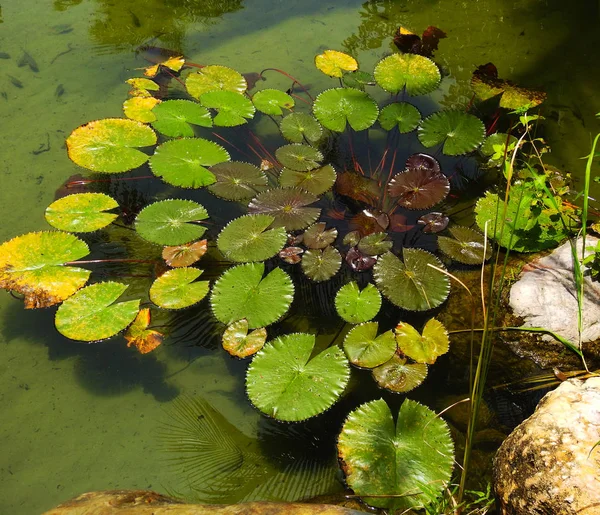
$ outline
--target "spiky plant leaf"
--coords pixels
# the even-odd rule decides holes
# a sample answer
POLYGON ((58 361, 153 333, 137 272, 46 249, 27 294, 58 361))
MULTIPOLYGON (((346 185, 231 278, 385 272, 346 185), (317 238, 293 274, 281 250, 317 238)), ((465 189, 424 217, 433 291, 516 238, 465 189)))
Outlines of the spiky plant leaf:
POLYGON ((152 126, 161 133, 170 137, 194 137, 194 130, 192 125, 207 127, 212 127, 212 121, 209 110, 195 102, 184 100, 176 99, 162 102, 158 105, 152 111, 156 118, 152 122, 152 126))
POLYGON ((395 328, 396 339, 399 348, 404 354, 418 363, 433 364, 439 356, 449 351, 449 339, 447 331, 444 325, 436 319, 432 318, 426 323, 421 336, 414 327, 407 323, 401 321, 395 328))
POLYGON ((149 123, 156 120, 156 116, 153 112, 154 107, 162 101, 153 97, 143 97, 137 96, 126 100, 123 104, 123 110, 126 117, 143 123, 149 123))
POLYGON ((337 293, 335 299, 335 305, 338 315, 344 320, 349 323, 356 324, 368 321, 372 319, 378 314, 381 307, 382 301, 380 293, 372 284, 368 284, 363 290, 360 290, 356 282, 350 282, 342 287, 337 293))
POLYGON ((338 232, 336 228, 326 229, 326 222, 319 222, 309 227, 303 234, 303 242, 308 248, 315 249, 323 249, 332 244, 335 240, 337 238, 338 232))
POLYGON ((110 196, 100 193, 80 193, 62 197, 51 204, 46 208, 45 217, 48 223, 57 229, 69 232, 92 232, 107 226, 117 218, 117 214, 104 212, 118 207, 118 203, 110 196))
POLYGON ((335 182, 337 177, 335 170, 332 165, 326 165, 316 169, 304 172, 284 168, 280 174, 279 179, 279 184, 285 188, 298 187, 306 191, 315 195, 321 195, 331 189, 335 182))
POLYGON ((328 280, 338 272, 341 266, 342 259, 338 250, 330 246, 323 249, 311 249, 306 251, 303 256, 301 264, 303 272, 307 277, 316 282, 320 282, 328 280))
POLYGON ((468 227, 458 226, 449 227, 449 231, 454 238, 450 238, 445 236, 438 236, 438 245, 441 251, 452 259, 464 264, 475 265, 481 265, 484 260, 484 255, 486 260, 491 257, 491 247, 482 234, 468 227))
POLYGON ((358 250, 364 254, 370 256, 377 256, 385 253, 391 250, 393 246, 393 242, 387 239, 387 233, 381 232, 365 236, 358 242, 358 250))
POLYGON ((334 50, 326 50, 321 54, 317 55, 315 58, 315 66, 322 72, 331 77, 341 78, 346 71, 354 71, 358 69, 358 62, 351 56, 345 53, 334 50))
POLYGON ((265 89, 255 93, 252 98, 252 101, 257 110, 268 115, 277 115, 282 116, 283 112, 282 108, 288 110, 293 108, 295 104, 294 98, 282 91, 274 89, 265 89))
POLYGON ((439 111, 424 119, 419 128, 418 133, 418 137, 421 143, 426 147, 431 147, 443 143, 443 153, 447 155, 458 155, 465 154, 474 150, 481 144, 485 136, 485 127, 482 121, 478 118, 470 114, 463 111, 439 111))
POLYGON ((346 354, 351 363, 362 368, 373 368, 386 362, 396 353, 397 346, 394 334, 391 330, 385 332, 378 336, 378 322, 367 322, 356 326, 347 334, 344 340, 343 347, 346 354))
POLYGON ((200 259, 207 252, 207 240, 205 239, 193 243, 175 246, 165 246, 162 252, 162 257, 168 266, 175 267, 185 267, 191 265, 200 259))
POLYGON ((248 334, 248 322, 245 318, 231 323, 226 329, 222 338, 222 346, 228 353, 235 357, 244 358, 248 357, 256 353, 264 346, 267 336, 266 328, 259 328, 252 331, 248 334))
POLYGON ((386 105, 379 114, 379 121, 382 128, 388 131, 396 127, 401 134, 410 132, 417 128, 421 120, 421 114, 415 106, 406 102, 399 102, 386 105))
POLYGON ((220 163, 211 167, 210 171, 216 177, 216 182, 208 186, 210 192, 219 197, 228 200, 236 201, 249 200, 267 187, 268 181, 264 173, 257 167, 251 164, 237 161, 220 163))
POLYGON ((148 353, 155 349, 162 343, 164 336, 162 333, 148 328, 151 319, 150 308, 144 308, 139 310, 134 321, 128 328, 124 335, 128 347, 133 346, 142 354, 148 353))
POLYGON ((210 65, 203 68, 197 72, 190 74, 186 79, 185 83, 189 94, 196 99, 200 99, 206 93, 214 91, 227 91, 239 93, 245 92, 247 88, 247 83, 244 77, 237 71, 227 67, 218 65, 210 65))
POLYGON ((393 54, 378 62, 374 70, 374 77, 378 84, 385 90, 391 93, 397 93, 404 89, 409 95, 414 96, 427 94, 436 89, 441 79, 441 75, 439 69, 435 63, 429 59, 420 55, 410 54, 393 54))
POLYGON ((201 301, 207 294, 209 290, 209 281, 197 281, 198 277, 204 272, 196 268, 188 267, 181 267, 166 272, 156 279, 152 285, 149 291, 150 300, 159 307, 167 309, 182 309, 193 305, 201 301))
POLYGON ((301 171, 308 171, 319 167, 321 162, 323 159, 323 154, 318 150, 310 146, 302 144, 289 144, 278 148, 275 153, 277 160, 284 166, 292 170, 301 171))
POLYGON ((312 144, 316 143, 322 137, 322 127, 313 116, 308 114, 295 112, 290 114, 283 118, 280 124, 280 130, 285 139, 294 143, 302 143, 306 140, 312 144))
POLYGON ((440 173, 429 170, 410 169, 399 173, 394 176, 388 185, 388 191, 390 196, 397 199, 399 205, 408 209, 413 209, 417 210, 428 209, 445 199, 450 190, 450 184, 446 176, 440 173))
POLYGON ((248 370, 246 381, 247 393, 254 406, 267 415, 282 421, 300 421, 318 415, 333 405, 343 392, 348 382, 350 373, 348 363, 342 351, 337 347, 328 348, 310 360, 315 343, 315 335, 295 333, 280 337, 266 344, 253 360, 248 370))
POLYGON ((318 121, 325 127, 336 132, 344 132, 347 123, 356 131, 364 130, 372 126, 377 119, 379 113, 377 104, 366 92, 351 88, 336 88, 321 92, 315 100, 313 107, 313 112, 318 121))
POLYGON ((319 216, 321 211, 319 208, 305 207, 316 202, 318 197, 299 188, 295 187, 293 188, 276 188, 259 193, 249 204, 249 212, 255 214, 268 214, 276 218, 272 227, 283 227, 288 231, 304 229, 314 222, 319 216))
POLYGON ((250 99, 241 94, 230 91, 212 91, 202 95, 201 102, 203 106, 210 108, 216 109, 218 113, 214 118, 213 123, 217 126, 231 127, 246 124, 248 119, 252 119, 255 113, 255 108, 250 99))

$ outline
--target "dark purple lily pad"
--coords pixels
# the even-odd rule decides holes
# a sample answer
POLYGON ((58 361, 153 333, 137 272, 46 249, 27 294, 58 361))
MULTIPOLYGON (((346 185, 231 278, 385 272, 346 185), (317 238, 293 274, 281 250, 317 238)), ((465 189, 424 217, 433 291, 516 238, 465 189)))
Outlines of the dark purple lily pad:
POLYGON ((358 272, 366 271, 370 269, 374 266, 377 261, 376 257, 363 254, 357 247, 351 247, 347 253, 345 259, 347 263, 353 271, 358 272))
POLYGON ((442 213, 438 212, 431 212, 419 218, 417 222, 419 225, 423 225, 423 232, 428 233, 435 233, 443 231, 447 227, 449 222, 449 218, 442 213))
POLYGON ((380 194, 380 188, 375 180, 363 176, 355 172, 349 171, 338 174, 335 186, 337 193, 351 198, 358 201, 372 205, 376 205, 380 194))
POLYGON ((415 210, 428 209, 445 199, 450 190, 450 184, 447 178, 443 174, 430 170, 409 169, 395 175, 388 185, 388 191, 391 197, 397 198, 397 203, 401 206, 406 208, 415 210))
POLYGON ((417 170, 428 170, 436 172, 441 174, 441 168, 439 162, 432 156, 428 154, 424 153, 415 153, 408 158, 404 167, 408 170, 414 169, 417 170))

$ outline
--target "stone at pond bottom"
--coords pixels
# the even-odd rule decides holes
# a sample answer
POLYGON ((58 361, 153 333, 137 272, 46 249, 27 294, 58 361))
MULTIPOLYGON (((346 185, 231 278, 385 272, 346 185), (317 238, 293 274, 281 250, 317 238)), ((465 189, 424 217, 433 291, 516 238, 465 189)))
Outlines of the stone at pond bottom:
POLYGON ((502 515, 600 515, 600 446, 593 448, 600 438, 600 378, 595 377, 584 381, 574 379, 565 382, 542 399, 533 415, 517 427, 502 444, 494 459, 493 476, 494 487, 502 515))
POLYGON ((187 504, 162 495, 152 491, 142 490, 116 490, 85 493, 45 513, 44 515, 153 515, 282 515, 360 515, 361 512, 337 506, 323 504, 253 502, 234 505, 213 505, 187 504))

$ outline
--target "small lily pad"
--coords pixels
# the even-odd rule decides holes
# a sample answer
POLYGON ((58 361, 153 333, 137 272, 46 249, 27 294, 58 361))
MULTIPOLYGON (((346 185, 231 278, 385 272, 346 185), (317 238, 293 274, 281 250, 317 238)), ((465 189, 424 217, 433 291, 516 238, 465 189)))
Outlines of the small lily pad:
POLYGON ((338 232, 336 228, 326 229, 326 222, 319 222, 309 227, 303 234, 303 242, 308 248, 315 249, 323 249, 332 244, 335 240, 337 238, 338 232))
POLYGON ((148 77, 155 77, 163 67, 171 70, 177 72, 181 70, 185 63, 185 59, 181 56, 171 56, 165 60, 148 67, 144 71, 144 75, 148 77))
POLYGON ((374 77, 377 82, 384 90, 394 94, 399 92, 404 89, 409 95, 414 96, 427 94, 436 89, 441 79, 441 75, 439 69, 435 63, 429 59, 420 55, 410 54, 393 54, 381 60, 375 67, 374 72, 374 77))
POLYGON ((213 91, 208 93, 203 94, 201 100, 202 105, 206 107, 216 109, 218 113, 214 118, 213 123, 217 126, 231 127, 246 124, 248 119, 253 119, 255 112, 255 108, 250 99, 241 94, 230 91, 213 91))
POLYGON ((124 336, 127 342, 127 347, 134 346, 142 355, 150 352, 156 348, 162 343, 164 336, 162 333, 148 328, 151 319, 150 308, 140 309, 133 322, 128 328, 124 336))
POLYGON ((444 325, 436 319, 432 318, 426 323, 421 336, 414 327, 407 323, 401 322, 395 327, 396 340, 400 349, 404 354, 418 363, 434 364, 437 358, 449 351, 449 340, 448 333, 444 325))
POLYGON ((349 323, 356 324, 369 321, 375 317, 379 312, 382 302, 381 296, 377 289, 371 284, 368 284, 363 290, 359 290, 357 282, 350 282, 342 287, 335 296, 335 305, 338 315, 344 320, 349 323))
POLYGON ((295 104, 294 98, 282 91, 274 89, 265 89, 255 93, 252 99, 252 101, 257 110, 265 114, 283 116, 283 109, 292 109, 295 104))
POLYGON ((346 354, 351 363, 362 368, 373 368, 386 362, 395 354, 397 347, 396 340, 393 332, 390 330, 383 333, 378 336, 378 323, 374 322, 367 322, 356 326, 347 334, 344 340, 343 347, 346 354))
POLYGON ((341 266, 342 259, 338 250, 330 246, 323 249, 311 249, 306 251, 303 256, 301 264, 303 272, 307 277, 316 282, 320 282, 328 280, 338 272, 341 266))
POLYGON ((395 354, 390 360, 379 366, 373 369, 372 374, 374 379, 379 386, 395 393, 406 393, 412 390, 421 384, 427 376, 428 368, 426 364, 408 362, 408 360, 395 354))
POLYGON ((438 245, 441 251, 452 259, 464 264, 473 265, 482 265, 485 256, 486 260, 490 258, 492 251, 491 247, 482 234, 468 227, 458 226, 449 227, 449 231, 453 237, 438 236, 438 245))
POLYGON ((302 144, 289 144, 278 148, 275 153, 277 160, 284 166, 292 170, 301 171, 308 171, 319 167, 321 162, 323 159, 323 154, 318 150, 310 146, 302 144))
POLYGON ((200 100, 202 96, 206 93, 214 91, 226 91, 239 93, 243 93, 247 88, 247 83, 244 77, 237 71, 227 67, 218 65, 210 65, 203 68, 197 72, 190 74, 186 79, 185 83, 189 94, 193 97, 200 100))
POLYGON ((151 125, 161 133, 170 137, 194 137, 194 130, 190 124, 205 127, 212 127, 212 121, 209 110, 195 102, 177 99, 175 100, 168 100, 160 103, 152 111, 156 118, 151 125))
POLYGON ((364 91, 366 86, 375 84, 374 77, 369 73, 363 71, 357 70, 358 71, 348 72, 343 74, 342 80, 344 85, 348 87, 364 91))
POLYGON ((419 128, 418 137, 421 143, 426 147, 431 147, 443 143, 443 154, 455 156, 468 153, 474 150, 483 142, 485 135, 485 127, 482 121, 478 118, 470 114, 463 111, 440 111, 431 115, 422 122, 419 128))
POLYGON ((151 287, 149 292, 150 300, 159 307, 167 309, 182 309, 193 305, 201 301, 207 294, 209 290, 209 281, 197 281, 197 278, 201 275, 203 271, 195 268, 187 267, 183 267, 167 271, 155 280, 151 287))
POLYGON ((175 246, 165 246, 162 252, 162 256, 168 266, 175 267, 185 267, 191 265, 199 260, 207 251, 207 240, 205 239, 193 243, 175 246))
POLYGON ((314 103, 313 108, 313 112, 318 121, 325 127, 336 132, 344 132, 347 123, 353 130, 358 131, 364 130, 372 126, 377 119, 379 113, 377 104, 366 92, 351 88, 336 88, 327 90, 319 94, 314 103))
POLYGON ((284 168, 281 172, 279 178, 279 184, 284 188, 298 187, 306 191, 315 195, 321 195, 330 190, 335 183, 337 175, 332 165, 325 165, 325 166, 304 172, 284 168))
POLYGON ((322 72, 331 77, 341 78, 345 72, 358 70, 358 63, 353 57, 345 53, 334 50, 326 50, 321 54, 317 55, 315 58, 315 66, 322 72))
POLYGON ((396 198, 399 205, 408 209, 420 210, 424 209, 428 209, 445 199, 450 190, 450 184, 446 176, 440 173, 429 170, 410 169, 399 173, 394 176, 388 185, 388 192, 391 197, 396 198))
POLYGON ((255 214, 268 214, 275 217, 275 221, 272 227, 284 227, 288 231, 304 229, 313 223, 318 217, 321 211, 319 208, 305 207, 318 201, 318 197, 307 192, 299 188, 295 187, 293 188, 277 188, 265 191, 261 193, 249 203, 249 212, 255 214))
POLYGON ((123 105, 123 110, 126 117, 143 123, 149 123, 156 120, 156 116, 153 112, 154 107, 162 101, 153 97, 142 97, 136 96, 125 101, 123 105))
POLYGON ((46 210, 45 217, 48 223, 57 229, 69 232, 92 232, 107 226, 117 218, 117 214, 104 212, 118 207, 118 203, 110 196, 100 193, 80 193, 63 197, 50 204, 46 210))
POLYGON ((209 169, 216 179, 216 182, 208 186, 210 192, 219 197, 228 200, 236 201, 249 200, 267 187, 268 181, 264 173, 257 167, 251 164, 237 161, 219 163, 209 169))
POLYGON ((285 139, 294 143, 303 143, 305 140, 312 144, 316 143, 322 137, 322 127, 313 116, 303 113, 291 113, 282 119, 280 126, 280 130, 285 139))
POLYGON ((428 154, 424 153, 415 153, 410 156, 405 163, 405 167, 407 170, 430 171, 438 173, 441 173, 441 168, 439 162, 432 156, 428 154))
POLYGON ((399 102, 386 105, 381 111, 379 115, 379 121, 382 128, 388 131, 396 127, 401 134, 410 132, 417 128, 421 120, 421 114, 417 108, 411 104, 406 102, 399 102))
POLYGON ((244 319, 234 322, 227 327, 222 338, 222 347, 231 355, 240 358, 246 358, 258 352, 265 344, 267 336, 267 332, 265 328, 259 328, 248 333, 249 328, 247 319, 244 319))
POLYGON ((438 212, 432 212, 424 215, 420 217, 417 221, 418 224, 423 226, 423 233, 435 233, 443 231, 447 227, 449 222, 449 218, 442 213, 438 212))
POLYGON ((380 232, 364 236, 360 241, 358 245, 358 250, 362 253, 369 256, 377 256, 385 253, 391 250, 393 246, 393 241, 386 239, 388 233, 380 232))

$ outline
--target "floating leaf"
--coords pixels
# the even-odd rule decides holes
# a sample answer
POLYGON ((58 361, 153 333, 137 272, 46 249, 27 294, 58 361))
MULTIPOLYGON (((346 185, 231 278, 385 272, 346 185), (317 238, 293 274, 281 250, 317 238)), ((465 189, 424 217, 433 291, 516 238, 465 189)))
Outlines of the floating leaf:
POLYGON ((408 220, 406 216, 399 214, 393 214, 390 218, 390 227, 391 231, 400 233, 405 232, 412 230, 416 226, 413 224, 407 224, 408 220))
POLYGON ((420 217, 417 221, 418 225, 423 225, 423 232, 428 233, 435 233, 440 232, 447 227, 449 222, 449 218, 442 213, 438 212, 431 212, 420 217))
POLYGON ((488 165, 493 166, 502 166, 505 160, 510 158, 514 150, 518 140, 514 136, 502 133, 494 133, 486 138, 479 150, 482 155, 488 158, 488 165))
POLYGON ((304 274, 312 280, 316 282, 320 282, 328 280, 338 272, 341 266, 342 259, 338 250, 330 246, 323 249, 311 249, 306 251, 303 256, 301 264, 304 274))
POLYGON ((294 98, 282 91, 274 89, 264 89, 254 94, 252 101, 257 110, 268 115, 277 115, 282 116, 283 114, 282 108, 288 109, 288 110, 293 108, 295 104, 294 98))
POLYGON ((72 266, 64 265, 90 254, 87 244, 72 234, 61 232, 34 232, 16 237, 0 245, 0 288, 19 293, 24 295, 24 304, 27 309, 47 307, 57 304, 68 298, 85 285, 91 273, 89 270, 72 266))
POLYGON ((348 171, 338 174, 336 182, 336 191, 341 195, 347 196, 355 200, 372 205, 377 205, 380 195, 380 189, 376 180, 361 175, 355 172, 348 171))
POLYGON ((407 310, 424 311, 437 307, 445 301, 449 294, 450 284, 447 276, 429 265, 444 269, 442 263, 433 255, 421 249, 413 248, 404 248, 403 253, 404 262, 390 252, 380 257, 374 269, 374 279, 379 290, 393 303, 397 306, 407 310))
POLYGON ((229 127, 241 125, 247 123, 247 119, 252 119, 255 113, 255 108, 250 99, 241 94, 230 91, 213 91, 202 95, 201 102, 203 106, 216 109, 218 113, 213 120, 215 125, 229 127))
POLYGON ((399 92, 405 88, 409 95, 414 96, 427 94, 436 89, 441 79, 441 74, 436 64, 428 58, 419 55, 411 54, 393 54, 378 62, 374 70, 374 77, 380 87, 389 92, 394 94, 399 92))
POLYGON ((310 143, 315 143, 322 137, 322 127, 313 116, 303 113, 291 113, 282 119, 280 126, 280 130, 283 136, 288 140, 295 143, 301 143, 306 140, 310 143))
POLYGON ((264 263, 252 263, 235 266, 226 271, 214 284, 211 299, 211 304, 214 315, 220 321, 228 325, 235 321, 246 318, 251 329, 267 326, 275 322, 286 313, 293 299, 294 287, 289 275, 279 268, 275 268, 263 278, 264 268, 264 263))
POLYGON ((287 236, 285 229, 281 227, 268 230, 276 218, 263 214, 246 215, 233 220, 224 228, 219 235, 217 242, 218 249, 228 260, 238 262, 263 261, 274 256, 282 249, 286 242, 287 236))
POLYGON ((450 184, 446 176, 440 173, 428 170, 410 169, 396 174, 388 184, 388 191, 391 197, 396 198, 399 205, 406 208, 415 210, 428 209, 445 199, 450 190, 450 184))
POLYGON ((307 171, 312 170, 320 166, 320 163, 323 159, 323 154, 318 150, 310 146, 301 144, 289 144, 278 148, 275 153, 277 160, 284 166, 292 170, 301 171, 307 171))
POLYGON ((441 251, 451 258, 461 263, 472 265, 481 265, 484 259, 484 252, 487 260, 491 257, 491 248, 482 234, 470 228, 461 226, 454 226, 448 229, 454 238, 442 236, 438 236, 438 244, 441 251))
POLYGON ((335 50, 326 50, 321 54, 317 55, 315 58, 315 65, 317 69, 329 76, 341 78, 346 71, 354 71, 358 69, 358 63, 352 56, 335 50))
POLYGON ((217 196, 225 199, 234 201, 249 200, 262 190, 268 185, 268 181, 264 173, 257 167, 251 164, 236 161, 220 163, 211 167, 210 171, 216 177, 216 182, 208 186, 210 192, 217 196))
POLYGON ((326 165, 316 169, 304 172, 284 168, 280 174, 279 179, 279 184, 285 188, 298 187, 308 192, 318 196, 328 191, 335 183, 337 175, 332 165, 326 165))
POLYGON ((130 119, 145 123, 149 123, 156 120, 156 116, 152 110, 155 106, 161 102, 160 100, 153 97, 143 97, 137 96, 126 100, 123 104, 123 110, 126 117, 130 119))
POLYGON ((363 254, 371 256, 377 256, 385 253, 391 250, 393 246, 393 242, 387 239, 387 234, 383 232, 368 235, 362 238, 358 244, 358 248, 363 254))
POLYGON ((347 122, 355 132, 364 130, 372 126, 375 122, 379 114, 377 104, 367 93, 353 88, 337 88, 327 90, 319 94, 314 103, 313 108, 314 115, 323 126, 333 131, 340 132, 344 132, 347 122))
POLYGON ((360 71, 355 71, 343 74, 342 80, 345 86, 363 91, 367 85, 375 85, 374 79, 372 75, 366 72, 360 71))
POLYGON ((386 362, 393 356, 397 348, 396 340, 394 334, 390 329, 377 337, 378 323, 374 322, 367 322, 356 326, 346 335, 343 345, 344 350, 350 362, 359 367, 364 368, 373 368, 386 362))
POLYGON ((379 210, 373 209, 364 209, 352 218, 349 225, 352 229, 356 228, 362 237, 376 233, 382 233, 387 227, 384 228, 389 219, 375 214, 379 210))
POLYGON ((152 77, 156 76, 159 72, 161 67, 165 67, 173 71, 178 72, 181 70, 185 63, 185 59, 181 56, 172 56, 167 59, 145 69, 144 75, 148 77, 152 77))
POLYGON ((346 245, 352 246, 356 246, 362 237, 360 232, 356 230, 354 230, 349 232, 344 236, 343 240, 343 244, 346 245))
POLYGON ((346 261, 353 271, 360 272, 365 271, 370 269, 374 266, 377 261, 377 258, 372 256, 368 256, 359 251, 357 247, 353 247, 346 253, 346 261))
POLYGON ((137 216, 135 222, 135 228, 139 235, 148 241, 162 245, 181 245, 199 239, 207 229, 198 223, 208 217, 208 213, 203 206, 191 200, 172 199, 156 202, 145 207, 137 216))
POLYGON ((159 307, 167 309, 182 309, 193 305, 201 301, 207 294, 209 290, 209 281, 195 281, 204 271, 195 268, 187 267, 183 267, 167 271, 155 280, 149 291, 150 300, 159 307))
POLYGON ((411 325, 402 321, 395 327, 396 340, 399 348, 404 354, 418 363, 434 364, 437 358, 449 351, 449 340, 447 331, 444 325, 436 319, 432 317, 425 325, 423 329, 422 335, 411 325))
POLYGON ((254 330, 248 334, 249 327, 247 319, 242 319, 234 322, 227 327, 222 338, 222 346, 230 355, 241 358, 249 357, 257 352, 264 346, 267 336, 266 328, 259 328, 254 330))
POLYGON ((342 287, 337 293, 335 299, 335 305, 338 315, 345 321, 352 324, 357 324, 371 320, 378 314, 381 307, 382 301, 380 293, 372 284, 368 284, 363 290, 359 290, 357 282, 350 282, 342 287))
POLYGON ((400 133, 407 133, 412 131, 417 128, 421 120, 421 114, 415 106, 406 102, 400 102, 387 105, 381 111, 379 115, 379 121, 382 128, 388 131, 395 127, 397 127, 400 133))
POLYGON ((399 50, 406 53, 417 54, 430 58, 438 47, 438 43, 440 39, 446 38, 446 33, 434 26, 429 26, 423 33, 422 38, 403 27, 399 27, 394 37, 393 42, 399 50))
POLYGON ((350 374, 348 362, 339 347, 330 347, 310 360, 315 343, 315 335, 295 333, 280 337, 269 343, 256 355, 249 367, 246 379, 247 393, 254 406, 267 415, 283 421, 301 421, 319 414, 331 407, 342 394, 348 382, 350 374))
POLYGON ((332 244, 335 240, 337 238, 338 232, 336 228, 326 229, 326 222, 319 222, 309 227, 303 234, 303 242, 308 248, 315 249, 323 249, 332 244))
POLYGON ((160 85, 150 79, 137 77, 138 78, 131 78, 125 81, 126 83, 131 85, 135 90, 156 91, 160 90, 160 85))
POLYGON ((118 207, 118 203, 110 196, 100 193, 80 193, 63 197, 50 204, 46 210, 45 217, 48 223, 57 229, 69 232, 92 232, 107 226, 118 217, 118 214, 104 212, 118 207))
POLYGON ((388 509, 393 513, 406 512, 429 504, 436 493, 441 493, 450 481, 454 458, 453 443, 446 422, 426 407, 409 399, 404 400, 399 412, 396 425, 389 407, 382 398, 362 405, 348 415, 338 439, 338 452, 348 486, 369 505, 388 509))
POLYGON ((162 252, 162 257, 168 266, 175 267, 185 267, 191 265, 200 259, 207 252, 207 240, 205 239, 193 243, 175 246, 165 246, 162 252))
POLYGON ((75 129, 66 140, 67 149, 69 157, 78 165, 96 172, 115 173, 127 171, 139 167, 148 160, 148 155, 140 151, 135 147, 146 147, 156 144, 157 138, 153 130, 141 122, 125 119, 110 118, 90 122, 75 129))
POLYGON ((169 184, 186 188, 199 188, 210 185, 216 182, 215 176, 207 167, 231 160, 228 152, 218 144, 202 138, 184 138, 165 142, 158 146, 154 154, 150 159, 150 165, 153 173, 169 184))
POLYGON ((156 348, 162 343, 164 336, 162 333, 148 328, 150 321, 150 308, 143 308, 138 313, 134 321, 128 328, 124 336, 127 341, 127 347, 134 345, 141 354, 145 354, 150 352, 156 348))
POLYGON ((305 251, 300 247, 291 246, 293 247, 287 247, 281 250, 278 255, 284 261, 289 264, 298 264, 301 260, 301 254, 305 251))
POLYGON ((194 137, 194 130, 190 124, 206 127, 212 127, 212 121, 209 110, 195 102, 184 100, 168 100, 162 102, 153 109, 153 113, 156 117, 152 124, 154 128, 164 135, 171 137, 194 137))
POLYGON ((226 91, 240 93, 246 92, 247 83, 244 77, 237 71, 227 67, 218 65, 206 66, 197 72, 188 75, 185 82, 188 93, 193 97, 200 100, 205 93, 216 91, 226 91))
POLYGON ((115 303, 128 287, 124 284, 113 282, 105 282, 91 285, 84 288, 63 302, 56 312, 55 321, 56 328, 61 334, 70 339, 89 342, 103 340, 115 335, 126 328, 136 317, 139 307, 139 299, 115 303))
POLYGON ((463 111, 439 111, 424 119, 419 128, 418 137, 421 143, 426 147, 431 147, 443 143, 443 153, 447 155, 461 155, 475 150, 482 142, 485 136, 485 127, 482 121, 470 114, 463 111))
POLYGON ((399 357, 398 355, 394 355, 389 361, 373 369, 372 373, 375 381, 381 387, 396 393, 406 393, 412 390, 421 384, 426 378, 428 369, 426 364, 418 363, 409 363, 406 358, 399 357))
POLYGON ((304 229, 314 222, 320 214, 321 210, 318 208, 304 207, 317 201, 319 198, 297 187, 293 188, 278 188, 265 191, 261 193, 249 203, 249 213, 268 214, 275 217, 274 227, 284 227, 288 231, 304 229))

